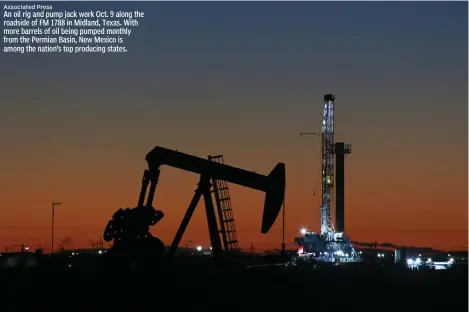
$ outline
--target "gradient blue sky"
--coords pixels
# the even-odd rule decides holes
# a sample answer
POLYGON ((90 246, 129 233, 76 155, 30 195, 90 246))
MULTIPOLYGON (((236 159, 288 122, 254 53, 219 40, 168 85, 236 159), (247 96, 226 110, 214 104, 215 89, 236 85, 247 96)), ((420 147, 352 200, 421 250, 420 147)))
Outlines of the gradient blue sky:
MULTIPOLYGON (((63 214, 57 217, 62 236, 70 235, 80 244, 101 234, 108 219, 118 207, 135 205, 146 153, 157 144, 201 156, 222 153, 230 164, 268 173, 279 160, 287 164, 288 237, 293 237, 301 224, 319 230, 319 202, 311 190, 320 188, 318 144, 311 138, 299 138, 300 131, 319 131, 323 94, 331 92, 337 96, 337 139, 352 143, 353 151, 346 163, 346 229, 355 240, 388 240, 396 243, 424 244, 454 248, 467 247, 467 131, 468 5, 464 2, 105 2, 51 3, 56 9, 79 10, 142 10, 146 16, 126 43, 130 52, 123 54, 0 54, 0 95, 1 158, 0 167, 0 236, 7 244, 22 241, 48 241, 51 200, 64 200, 63 214), (410 230, 425 234, 409 237, 410 230), (32 228, 25 234, 22 227, 32 228)), ((175 206, 173 215, 163 207, 167 215, 161 226, 166 242, 174 232, 191 197, 197 177, 166 168, 156 197, 158 206, 175 206)), ((233 186, 233 199, 242 241, 278 241, 278 234, 264 238, 259 237, 261 195, 233 186)), ((207 241, 201 213, 187 235, 207 241)))

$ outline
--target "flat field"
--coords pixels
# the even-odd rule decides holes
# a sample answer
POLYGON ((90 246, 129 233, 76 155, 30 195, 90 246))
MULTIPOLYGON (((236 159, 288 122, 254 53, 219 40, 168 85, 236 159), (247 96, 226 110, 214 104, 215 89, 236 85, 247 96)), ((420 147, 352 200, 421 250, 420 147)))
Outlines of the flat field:
POLYGON ((391 266, 387 267, 358 265, 338 267, 280 267, 249 269, 238 267, 219 268, 207 263, 181 263, 170 267, 159 268, 152 272, 130 273, 108 270, 59 269, 3 271, 0 276, 3 298, 11 298, 11 300, 2 300, 4 304, 2 311, 10 311, 9 304, 18 304, 14 299, 19 294, 25 298, 37 297, 41 301, 25 300, 19 303, 25 308, 30 304, 42 309, 55 309, 54 305, 69 304, 72 309, 79 308, 93 311, 104 309, 120 310, 138 309, 168 311, 190 310, 217 311, 258 311, 296 309, 311 311, 381 311, 389 308, 410 311, 436 311, 441 310, 468 311, 468 274, 467 265, 456 266, 446 271, 409 271, 391 266))

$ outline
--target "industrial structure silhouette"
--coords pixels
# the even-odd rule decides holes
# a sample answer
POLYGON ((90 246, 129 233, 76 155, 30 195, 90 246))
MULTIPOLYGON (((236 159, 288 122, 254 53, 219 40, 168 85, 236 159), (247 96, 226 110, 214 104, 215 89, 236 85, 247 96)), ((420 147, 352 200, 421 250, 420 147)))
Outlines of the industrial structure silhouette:
POLYGON ((285 164, 278 163, 268 176, 227 165, 216 161, 210 156, 206 159, 161 147, 156 147, 145 156, 149 167, 144 171, 141 190, 137 206, 132 209, 119 209, 107 225, 103 236, 105 241, 113 241, 114 243, 108 255, 124 257, 133 263, 147 258, 162 258, 164 254, 169 260, 173 257, 201 197, 204 196, 205 208, 213 256, 216 260, 221 260, 223 256, 223 250, 228 251, 230 246, 238 242, 226 236, 227 232, 224 223, 229 223, 233 229, 233 220, 223 214, 229 213, 229 209, 220 205, 220 195, 216 194, 219 213, 219 220, 217 221, 212 198, 212 192, 224 191, 222 181, 229 182, 265 192, 265 200, 261 228, 262 233, 268 233, 277 218, 284 200, 285 186, 285 164), (150 234, 150 227, 158 223, 164 216, 163 212, 154 209, 152 205, 160 174, 160 168, 165 165, 195 173, 200 175, 199 184, 173 240, 165 255, 164 243, 150 234), (220 233, 224 234, 223 247, 220 233))
MULTIPOLYGON (((384 288, 394 296, 400 307, 403 301, 423 307, 434 306, 434 302, 426 303, 425 298, 417 296, 410 298, 404 296, 417 288, 427 293, 439 287, 443 290, 445 309, 450 305, 461 306, 468 301, 455 291, 464 283, 460 276, 467 276, 467 255, 449 255, 430 257, 430 250, 403 248, 393 245, 381 246, 396 248, 396 253, 375 249, 380 244, 374 243, 372 252, 362 249, 358 254, 349 238, 345 236, 345 155, 351 153, 351 145, 334 141, 334 96, 327 94, 325 100, 322 133, 311 133, 321 137, 321 172, 322 190, 320 234, 304 230, 296 241, 299 245, 299 252, 286 256, 284 247, 275 257, 257 253, 246 254, 232 252, 239 247, 228 187, 229 182, 266 193, 261 224, 261 233, 268 233, 278 217, 284 203, 286 182, 285 163, 278 163, 267 176, 225 164, 222 156, 210 156, 206 159, 157 146, 145 156, 149 168, 144 170, 140 194, 136 208, 117 209, 105 228, 103 236, 104 241, 113 243, 111 248, 105 248, 102 240, 93 243, 93 250, 61 250, 44 256, 40 247, 34 254, 22 243, 20 252, 0 255, 0 273, 3 280, 17 280, 18 276, 30 274, 28 278, 23 278, 17 287, 8 287, 8 290, 24 289, 37 283, 38 276, 43 276, 60 289, 70 288, 69 283, 88 282, 87 291, 94 288, 121 294, 106 305, 120 308, 127 300, 132 305, 142 300, 141 290, 145 289, 150 278, 157 278, 158 298, 165 298, 181 293, 195 297, 178 303, 179 308, 214 310, 246 311, 264 309, 277 309, 286 299, 272 300, 271 294, 291 292, 291 297, 310 296, 312 290, 317 294, 325 296, 340 292, 344 307, 350 307, 349 301, 361 296, 380 296, 384 288), (154 209, 153 200, 160 177, 161 167, 165 165, 198 174, 199 182, 188 208, 169 248, 159 239, 150 233, 150 229, 165 217, 163 211, 154 209), (211 245, 209 249, 200 246, 176 254, 182 238, 201 197, 203 197, 211 245), (226 298, 234 293, 243 294, 247 297, 256 294, 245 306, 226 298), (454 267, 447 275, 434 275, 435 271, 454 267), (335 190, 335 225, 331 216, 335 190), (393 287, 394 278, 398 278, 403 287, 393 287)), ((329 300, 318 300, 318 304, 331 310, 329 300)), ((332 311, 344 309, 339 302, 332 311)), ((359 242, 352 242, 356 245, 364 245, 359 242)))

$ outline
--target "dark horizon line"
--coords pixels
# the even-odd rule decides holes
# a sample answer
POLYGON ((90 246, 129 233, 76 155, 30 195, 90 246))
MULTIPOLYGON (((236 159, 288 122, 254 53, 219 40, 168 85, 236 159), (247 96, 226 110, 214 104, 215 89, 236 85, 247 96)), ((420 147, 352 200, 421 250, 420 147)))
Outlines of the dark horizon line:
MULTIPOLYGON (((360 231, 392 232, 401 232, 424 233, 442 233, 440 232, 449 233, 465 233, 469 232, 469 229, 395 229, 387 228, 389 229, 383 228, 366 228, 368 227, 356 228, 353 227, 349 230, 355 231, 359 230, 360 231)), ((50 225, 0 225, 0 229, 20 229, 24 228, 28 229, 39 228, 50 229, 50 225)), ((77 225, 75 226, 55 226, 55 228, 66 229, 96 229, 101 228, 97 226, 77 225)), ((237 232, 247 232, 242 230, 241 230, 237 232)), ((167 229, 169 227, 163 227, 167 229)), ((159 227, 161 229, 163 228, 159 227)))

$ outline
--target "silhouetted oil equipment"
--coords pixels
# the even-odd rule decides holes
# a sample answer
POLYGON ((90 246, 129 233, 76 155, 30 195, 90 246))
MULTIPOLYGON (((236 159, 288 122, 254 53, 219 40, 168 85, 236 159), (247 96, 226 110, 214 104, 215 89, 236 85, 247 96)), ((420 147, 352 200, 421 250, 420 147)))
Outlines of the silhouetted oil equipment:
POLYGON ((336 232, 345 232, 345 226, 344 222, 345 218, 344 213, 344 187, 345 183, 344 178, 344 163, 345 155, 351 153, 351 145, 340 142, 335 142, 336 172, 336 183, 335 187, 336 197, 336 211, 335 218, 336 224, 335 228, 336 232))
MULTIPOLYGON (((226 181, 212 178, 212 184, 218 215, 218 219, 220 227, 220 232, 222 237, 223 245, 226 253, 229 253, 230 250, 239 249, 235 223, 234 218, 228 184, 226 181)), ((219 163, 224 164, 223 154, 216 156, 208 156, 208 160, 219 163)))
POLYGON ((113 246, 107 253, 136 256, 162 255, 164 251, 164 246, 162 242, 150 234, 149 229, 164 217, 163 212, 155 210, 152 206, 154 196, 160 173, 160 166, 165 165, 200 174, 200 180, 197 188, 179 228, 167 253, 167 257, 173 257, 196 207, 201 197, 204 196, 209 233, 214 257, 221 258, 222 254, 222 247, 216 218, 211 195, 211 180, 221 180, 266 192, 261 229, 261 233, 267 234, 277 218, 281 208, 284 197, 285 185, 285 163, 278 163, 268 176, 245 170, 161 147, 156 147, 145 156, 149 169, 144 171, 140 195, 137 207, 133 209, 119 209, 108 223, 103 236, 105 241, 115 240, 113 246), (148 185, 150 184, 149 191, 146 197, 148 185), (143 203, 147 197, 146 205, 143 203))

